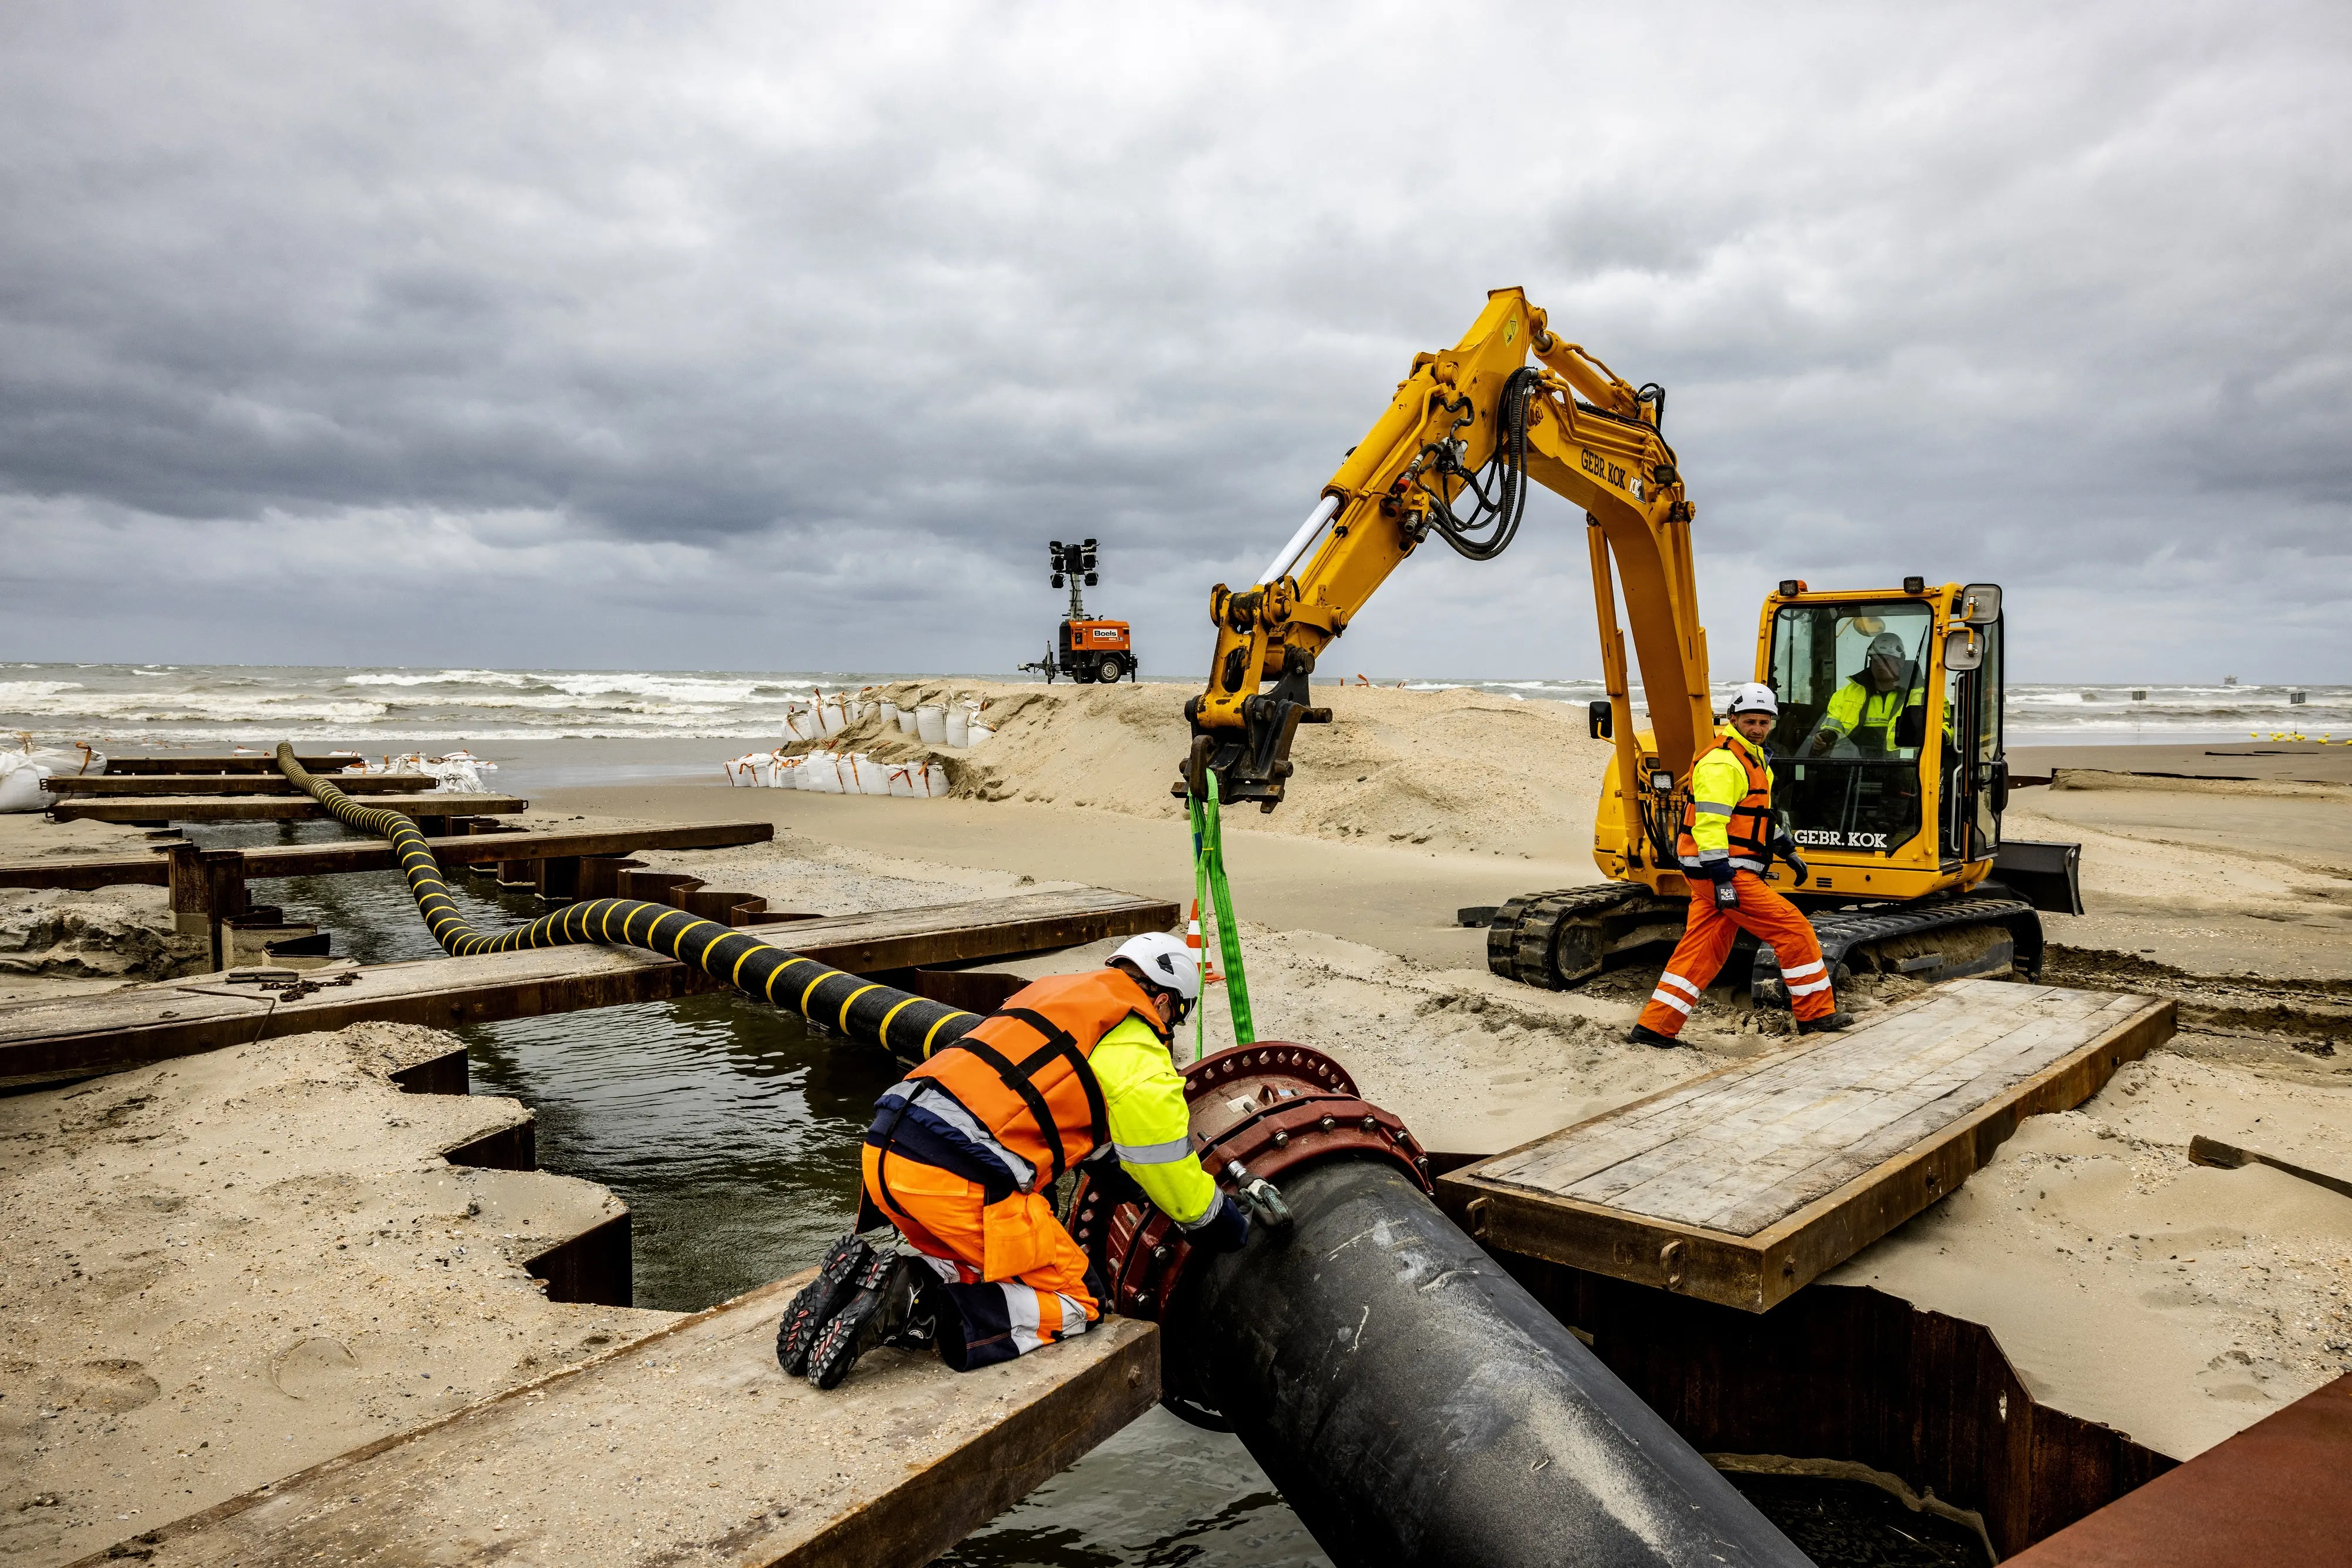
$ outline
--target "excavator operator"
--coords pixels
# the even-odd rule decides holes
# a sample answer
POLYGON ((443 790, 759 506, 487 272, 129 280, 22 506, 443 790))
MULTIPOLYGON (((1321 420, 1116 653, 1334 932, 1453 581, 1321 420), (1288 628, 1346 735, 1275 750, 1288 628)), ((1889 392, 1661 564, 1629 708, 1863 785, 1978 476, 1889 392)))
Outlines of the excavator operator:
POLYGON ((1911 668, 1902 637, 1891 632, 1881 632, 1868 645, 1864 668, 1831 696, 1810 742, 1813 754, 1827 753, 1841 738, 1852 738, 1858 749, 1875 755, 1893 755, 1896 723, 1906 710, 1923 706, 1924 688, 1909 678, 1911 668))
POLYGON ((1852 1026, 1852 1015, 1837 1011, 1818 938, 1803 915, 1761 880, 1775 853, 1790 865, 1801 886, 1810 873, 1772 810, 1773 777, 1765 741, 1778 719, 1778 700, 1769 686, 1750 683, 1737 689, 1727 707, 1729 730, 1695 763, 1676 850, 1692 896, 1685 930, 1629 1038, 1633 1042, 1672 1048, 1693 1007, 1717 975, 1741 928, 1773 946, 1801 1034, 1840 1030, 1852 1026))
POLYGON ((1203 1170, 1192 1147, 1183 1081, 1168 1051, 1171 1032, 1200 998, 1198 956, 1178 936, 1152 932, 1123 943, 1102 969, 1039 980, 1009 998, 1002 1009, 883 1093, 864 1143, 860 1230, 888 1220, 899 1235, 877 1249, 854 1231, 828 1250, 814 1279, 786 1308, 776 1348, 782 1369, 825 1390, 837 1386, 859 1357, 879 1345, 933 1349, 958 1372, 994 1364, 1082 1333, 1101 1314, 1087 1254, 1055 1216, 1049 1194, 1065 1171, 1112 1155, 1126 1177, 1183 1228, 1192 1246, 1219 1252, 1239 1249, 1250 1234, 1249 1213, 1203 1170))

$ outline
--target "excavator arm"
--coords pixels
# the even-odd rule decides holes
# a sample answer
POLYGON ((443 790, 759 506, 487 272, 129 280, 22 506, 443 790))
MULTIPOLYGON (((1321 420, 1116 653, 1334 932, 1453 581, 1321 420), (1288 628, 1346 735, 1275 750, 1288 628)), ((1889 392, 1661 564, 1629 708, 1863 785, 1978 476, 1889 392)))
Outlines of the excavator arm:
POLYGON ((1518 287, 1493 291, 1486 309, 1453 350, 1418 355, 1388 409, 1326 484, 1318 505, 1255 585, 1238 592, 1221 583, 1210 595, 1216 643, 1207 689, 1185 708, 1194 737, 1176 793, 1205 794, 1207 774, 1215 774, 1223 801, 1255 800, 1266 811, 1283 800, 1297 726, 1328 721, 1329 710, 1311 704, 1308 681, 1317 661, 1397 566, 1433 535, 1471 559, 1493 559, 1512 542, 1531 480, 1585 510, 1603 659, 1622 779, 1641 784, 1623 792, 1629 842, 1639 839, 1637 795, 1651 789, 1632 723, 1625 643, 1615 608, 1619 582, 1649 704, 1656 766, 1670 790, 1714 734, 1705 632, 1699 624, 1687 530, 1693 515, 1672 452, 1660 434, 1664 390, 1633 387, 1577 345, 1559 340, 1518 287))

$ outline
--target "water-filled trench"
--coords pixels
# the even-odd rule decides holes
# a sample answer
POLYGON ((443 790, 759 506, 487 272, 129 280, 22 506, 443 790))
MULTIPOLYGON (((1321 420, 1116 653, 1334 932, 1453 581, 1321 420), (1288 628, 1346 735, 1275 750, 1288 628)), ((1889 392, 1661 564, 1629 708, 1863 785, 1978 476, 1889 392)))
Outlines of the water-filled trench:
MULTIPOLYGON (((635 1305, 670 1311, 697 1311, 812 1264, 855 1213, 857 1147, 877 1095, 898 1076, 895 1066, 861 1046, 810 1037, 800 1019, 723 994, 464 1027, 474 1093, 512 1096, 534 1110, 540 1167, 610 1186, 632 1209, 635 1305)), ((939 1561, 950 1568, 1030 1564, 1056 1568, 1327 1568, 1329 1563, 1235 1437, 1200 1431, 1154 1411, 939 1561)), ((440 956, 401 877, 391 871, 253 883, 252 898, 332 933, 335 954, 374 964, 440 956)), ((332 821, 192 826, 187 834, 208 849, 335 841, 349 835, 332 821)), ((546 913, 539 900, 458 873, 451 892, 482 930, 499 930, 546 913)))
MULTIPOLYGON (((512 1096, 535 1111, 540 1167, 606 1185, 632 1209, 635 1305, 678 1312, 699 1310, 812 1264, 855 1212, 856 1150, 876 1095, 898 1075, 894 1065, 854 1043, 812 1037, 799 1019, 727 995, 712 995, 463 1028, 474 1092, 512 1096)), ((1155 1410, 937 1561, 947 1568, 1330 1568, 1328 1560, 1237 1438, 1201 1431, 1155 1410)), ((1971 1568, 1983 1559, 1959 1541, 1937 1539, 1889 1499, 1859 1483, 1740 1475, 1734 1483, 1821 1563, 1971 1568)), ((332 933, 335 953, 370 964, 440 956, 401 877, 388 872, 257 882, 252 897, 332 933)), ((338 823, 316 822, 208 824, 187 830, 206 849, 328 841, 347 836, 338 823)), ((537 899, 460 873, 450 891, 480 929, 499 930, 546 912, 537 899)))

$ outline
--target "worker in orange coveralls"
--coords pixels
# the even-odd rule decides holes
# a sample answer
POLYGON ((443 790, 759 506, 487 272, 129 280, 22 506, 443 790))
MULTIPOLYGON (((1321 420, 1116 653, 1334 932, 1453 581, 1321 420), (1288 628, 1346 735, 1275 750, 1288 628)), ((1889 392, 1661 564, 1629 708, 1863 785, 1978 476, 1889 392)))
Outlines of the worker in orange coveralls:
POLYGON ((868 1218, 888 1221, 908 1250, 845 1236, 827 1255, 815 1279, 788 1307, 777 1339, 780 1364, 823 1389, 836 1386, 861 1355, 880 1344, 934 1349, 959 1372, 995 1364, 1083 1333, 1102 1310, 1087 1281, 1089 1259, 1054 1215, 1050 1191, 1064 1172, 1092 1161, 1111 1165, 1202 1250, 1234 1251, 1249 1238, 1249 1212, 1202 1169, 1192 1142, 1184 1081, 1169 1053, 1170 1033, 1200 997, 1200 956, 1172 934, 1149 933, 1124 943, 1101 969, 1037 981, 883 1094, 862 1153, 868 1218))
POLYGON ((1761 879, 1775 853, 1790 864, 1801 886, 1810 874, 1793 843, 1772 812, 1772 772, 1765 742, 1778 719, 1777 697, 1768 685, 1740 685, 1727 707, 1728 731, 1695 763, 1676 852, 1693 895, 1684 934, 1629 1038, 1636 1043, 1672 1048, 1693 1007, 1718 973, 1741 928, 1772 947, 1801 1034, 1850 1028, 1853 1017, 1837 1009, 1818 940, 1804 915, 1761 879))

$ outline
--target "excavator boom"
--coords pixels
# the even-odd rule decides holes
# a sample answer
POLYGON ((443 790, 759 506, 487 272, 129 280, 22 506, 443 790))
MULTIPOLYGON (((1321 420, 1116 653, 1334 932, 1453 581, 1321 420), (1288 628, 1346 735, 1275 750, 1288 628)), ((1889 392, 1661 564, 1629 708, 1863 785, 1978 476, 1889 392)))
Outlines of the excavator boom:
MULTIPOLYGON (((1580 347, 1552 335, 1544 314, 1517 287, 1493 291, 1484 312, 1451 351, 1419 354, 1386 411, 1325 485, 1320 502, 1256 584, 1238 591, 1220 583, 1210 597, 1217 640, 1207 689, 1187 706, 1194 740, 1177 792, 1202 794, 1213 772, 1223 801, 1254 800, 1268 811, 1283 799, 1297 725, 1329 718, 1309 700, 1308 678, 1320 656, 1395 568, 1433 534, 1464 556, 1490 559, 1512 541, 1531 481, 1565 497, 1587 513, 1604 669, 1623 779, 1640 779, 1624 640, 1615 608, 1620 587, 1627 603, 1660 770, 1679 779, 1714 734, 1705 631, 1699 626, 1688 535, 1693 510, 1660 426, 1665 394, 1656 386, 1635 389, 1580 347)), ((1639 801, 1625 793, 1628 835, 1638 834, 1639 801)))

